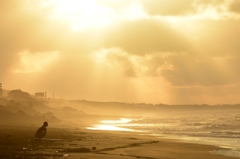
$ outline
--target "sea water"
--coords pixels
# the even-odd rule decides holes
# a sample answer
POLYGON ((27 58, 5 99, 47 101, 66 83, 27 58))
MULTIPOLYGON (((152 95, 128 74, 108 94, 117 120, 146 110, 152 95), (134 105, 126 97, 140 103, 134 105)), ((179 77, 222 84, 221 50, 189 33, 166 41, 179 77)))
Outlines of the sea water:
POLYGON ((240 158, 240 114, 235 114, 229 113, 227 114, 213 114, 201 116, 189 115, 183 116, 179 116, 172 118, 134 118, 132 119, 122 118, 118 120, 107 120, 88 128, 95 130, 104 130, 127 131, 136 132, 155 136, 161 138, 165 138, 174 139, 180 142, 185 142, 201 144, 217 146, 225 149, 219 149, 210 153, 222 154, 223 155, 240 158), (108 128, 107 130, 103 127, 108 128))

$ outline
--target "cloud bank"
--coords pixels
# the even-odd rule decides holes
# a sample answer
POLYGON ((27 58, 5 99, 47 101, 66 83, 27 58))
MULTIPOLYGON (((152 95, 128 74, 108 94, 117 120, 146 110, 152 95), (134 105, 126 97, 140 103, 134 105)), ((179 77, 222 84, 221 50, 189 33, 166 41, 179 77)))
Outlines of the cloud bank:
POLYGON ((76 1, 65 1, 61 4, 54 0, 48 2, 44 1, 35 2, 31 1, 10 0, 0 2, 0 17, 1 21, 0 32, 0 41, 1 45, 0 58, 0 81, 6 88, 11 89, 21 88, 30 92, 45 91, 71 99, 82 99, 106 101, 169 103, 199 103, 203 102, 214 103, 227 102, 234 103, 238 102, 240 76, 238 72, 239 68, 239 45, 240 41, 239 2, 235 0, 211 0, 205 1, 193 0, 133 0, 126 0, 115 2, 108 0, 92 0, 87 3, 81 1, 81 5, 76 1), (63 12, 70 8, 61 8, 65 3, 69 7, 74 7, 74 12, 68 14, 63 12), (85 19, 84 14, 88 15, 90 19, 85 19), (83 6, 91 8, 85 11, 83 6), (94 7, 98 12, 90 10, 94 7))

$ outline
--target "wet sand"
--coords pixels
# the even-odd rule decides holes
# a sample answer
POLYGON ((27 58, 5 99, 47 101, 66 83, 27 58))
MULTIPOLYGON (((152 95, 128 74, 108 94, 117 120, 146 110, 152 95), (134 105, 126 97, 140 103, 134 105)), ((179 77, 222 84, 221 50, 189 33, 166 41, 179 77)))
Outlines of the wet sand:
POLYGON ((38 127, 31 126, 0 126, 0 159, 18 158, 41 159, 58 159, 62 158, 73 159, 132 159, 136 158, 149 159, 233 159, 235 158, 209 153, 212 151, 221 149, 220 148, 212 146, 193 144, 177 142, 173 140, 161 139, 154 137, 143 135, 139 135, 135 133, 125 132, 95 131, 91 131, 83 129, 49 128, 46 138, 62 139, 59 141, 39 141, 33 140, 33 136, 38 127))

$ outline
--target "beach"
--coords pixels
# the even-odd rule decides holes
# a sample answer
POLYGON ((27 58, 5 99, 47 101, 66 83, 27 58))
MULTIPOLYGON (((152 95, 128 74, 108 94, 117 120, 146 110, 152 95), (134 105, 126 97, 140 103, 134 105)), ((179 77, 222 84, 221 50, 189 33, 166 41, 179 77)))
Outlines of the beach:
POLYGON ((10 126, 2 125, 0 128, 0 159, 17 158, 42 159, 56 159, 60 158, 75 159, 132 159, 136 158, 149 159, 203 159, 234 159, 234 157, 229 157, 213 153, 214 151, 223 149, 215 146, 179 142, 175 140, 159 138, 155 136, 151 136, 147 134, 142 134, 134 132, 118 131, 103 131, 89 130, 78 128, 73 129, 67 128, 48 128, 46 139, 61 139, 59 140, 34 140, 33 137, 37 127, 33 126, 10 126))

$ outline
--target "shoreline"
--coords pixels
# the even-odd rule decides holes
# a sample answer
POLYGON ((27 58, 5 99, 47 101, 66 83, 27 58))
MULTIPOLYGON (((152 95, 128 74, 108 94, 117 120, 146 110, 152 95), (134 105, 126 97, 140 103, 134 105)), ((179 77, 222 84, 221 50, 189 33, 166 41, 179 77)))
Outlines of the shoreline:
MULTIPOLYGON (((170 140, 176 142, 194 144, 203 145, 216 147, 219 149, 209 152, 215 154, 220 154, 229 157, 240 158, 239 153, 238 147, 235 145, 228 145, 230 144, 225 142, 230 141, 225 138, 216 138, 210 137, 190 136, 186 136, 168 135, 160 135, 154 134, 153 136, 158 138, 161 139, 165 139, 170 140)), ((231 138, 231 140, 234 140, 234 138, 231 138)))
POLYGON ((184 159, 188 158, 201 159, 203 158, 208 159, 238 159, 234 157, 230 157, 218 154, 214 154, 211 152, 218 150, 227 150, 222 148, 214 146, 183 142, 179 142, 173 139, 168 139, 160 138, 146 134, 144 135, 134 132, 103 131, 99 130, 86 130, 84 129, 80 130, 56 128, 48 128, 48 133, 46 138, 61 138, 62 140, 57 142, 49 141, 45 141, 33 146, 30 144, 31 138, 36 131, 36 127, 24 127, 0 126, 0 137, 1 141, 0 146, 0 158, 19 158, 23 157, 28 158, 35 158, 37 157, 45 159, 53 159, 51 158, 59 159, 64 157, 70 159, 106 159, 110 158, 119 159, 130 159, 137 158, 156 159, 160 158, 177 159, 184 159))

